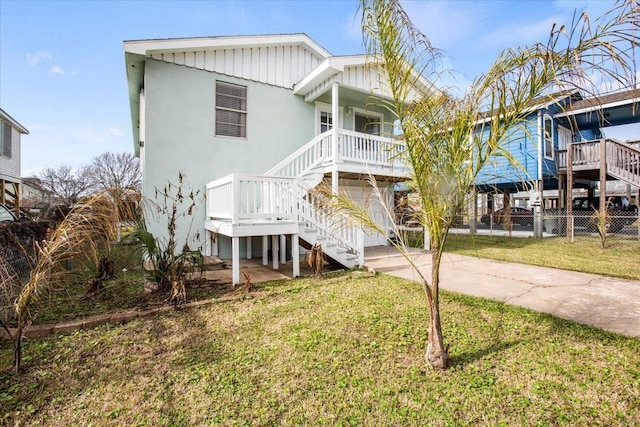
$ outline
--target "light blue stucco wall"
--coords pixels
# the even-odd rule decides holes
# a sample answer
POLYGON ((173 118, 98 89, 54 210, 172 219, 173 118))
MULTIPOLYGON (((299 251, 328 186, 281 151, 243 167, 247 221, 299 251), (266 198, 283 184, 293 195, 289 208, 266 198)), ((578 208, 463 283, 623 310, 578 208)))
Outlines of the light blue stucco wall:
MULTIPOLYGON (((148 60, 145 69, 146 129, 143 180, 143 190, 145 198, 153 200, 157 189, 163 189, 168 181, 177 182, 179 172, 186 174, 184 190, 199 190, 202 201, 207 182, 233 173, 263 173, 314 137, 315 106, 294 95, 291 90, 154 60, 148 60), (215 80, 239 84, 247 86, 247 139, 214 137, 215 109, 215 80)), ((176 236, 181 248, 187 236, 191 235, 190 246, 193 250, 204 244, 204 233, 205 207, 203 202, 194 215, 179 218, 176 236)), ((167 236, 166 220, 148 221, 149 230, 156 236, 167 236)))

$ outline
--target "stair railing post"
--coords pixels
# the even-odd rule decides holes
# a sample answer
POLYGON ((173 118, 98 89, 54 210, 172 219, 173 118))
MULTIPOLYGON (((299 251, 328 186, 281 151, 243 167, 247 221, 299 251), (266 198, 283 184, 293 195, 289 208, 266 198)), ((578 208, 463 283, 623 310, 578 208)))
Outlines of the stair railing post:
POLYGON ((238 175, 232 174, 231 184, 232 186, 232 224, 238 224, 238 218, 240 202, 240 184, 239 186, 240 181, 238 175))

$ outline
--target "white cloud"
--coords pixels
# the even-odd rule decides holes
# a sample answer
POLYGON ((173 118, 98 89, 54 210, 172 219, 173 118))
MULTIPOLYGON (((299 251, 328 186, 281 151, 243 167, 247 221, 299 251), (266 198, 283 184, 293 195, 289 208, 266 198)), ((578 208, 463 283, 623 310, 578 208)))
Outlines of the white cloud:
POLYGON ((123 137, 124 136, 124 132, 121 130, 117 128, 112 128, 110 129, 109 130, 109 135, 119 138, 123 137))
POLYGON ((61 67, 55 66, 54 67, 50 69, 50 73, 53 74, 59 74, 63 75, 67 74, 66 70, 62 69, 61 67))
POLYGON ((38 51, 38 52, 31 54, 27 54, 27 61, 29 65, 34 66, 38 64, 43 60, 50 60, 53 58, 53 54, 43 51, 38 51))

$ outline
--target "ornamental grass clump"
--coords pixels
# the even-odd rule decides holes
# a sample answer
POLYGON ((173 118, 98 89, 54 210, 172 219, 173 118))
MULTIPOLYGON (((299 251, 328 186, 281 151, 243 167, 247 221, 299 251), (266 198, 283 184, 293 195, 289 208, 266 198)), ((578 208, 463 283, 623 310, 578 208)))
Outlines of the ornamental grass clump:
POLYGON ((24 332, 37 316, 40 298, 54 287, 64 287, 70 273, 69 268, 74 261, 87 261, 98 269, 101 261, 101 254, 108 250, 110 241, 116 236, 119 221, 117 203, 107 192, 101 192, 80 200, 66 216, 53 232, 49 240, 36 242, 37 255, 27 281, 22 288, 14 304, 15 316, 17 327, 11 335, 14 343, 14 369, 19 372, 21 365, 21 345, 24 332))

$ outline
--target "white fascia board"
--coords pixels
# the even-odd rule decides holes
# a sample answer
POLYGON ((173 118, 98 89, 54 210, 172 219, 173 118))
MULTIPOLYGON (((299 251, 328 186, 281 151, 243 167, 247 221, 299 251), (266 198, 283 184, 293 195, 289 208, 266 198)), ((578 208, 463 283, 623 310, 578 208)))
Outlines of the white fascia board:
POLYGON ((607 108, 613 108, 619 106, 627 105, 633 103, 640 103, 640 97, 635 98, 618 101, 605 104, 598 104, 596 101, 593 105, 577 110, 572 110, 555 114, 554 114, 553 118, 557 118, 576 115, 584 113, 591 112, 598 110, 603 110, 607 108))
POLYGON ((125 52, 142 55, 146 55, 157 52, 178 52, 182 51, 227 49, 234 48, 243 48, 278 45, 302 45, 318 57, 323 58, 327 58, 331 56, 329 52, 306 35, 306 34, 301 33, 297 34, 256 35, 248 36, 230 36, 160 39, 134 40, 124 42, 125 48, 125 52))
POLYGON ((10 115, 0 108, 0 116, 5 120, 10 123, 12 127, 16 128, 20 133, 25 134, 29 134, 29 131, 23 126, 18 122, 10 116, 10 115))
POLYGON ((322 82, 334 75, 344 71, 344 66, 335 66, 331 64, 331 57, 323 62, 299 82, 295 84, 293 93, 297 95, 305 95, 322 82))

